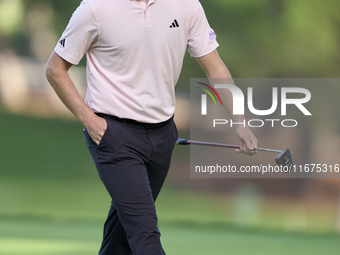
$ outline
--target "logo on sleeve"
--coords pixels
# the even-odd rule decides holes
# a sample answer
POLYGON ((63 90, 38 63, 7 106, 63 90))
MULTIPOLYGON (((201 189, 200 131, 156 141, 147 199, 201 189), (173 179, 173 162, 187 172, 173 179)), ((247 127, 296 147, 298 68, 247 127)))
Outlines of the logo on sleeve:
POLYGON ((61 44, 64 48, 65 46, 65 41, 67 40, 63 39, 58 42, 61 44))
POLYGON ((210 38, 210 40, 212 40, 216 39, 217 36, 216 35, 214 31, 215 30, 211 30, 209 34, 210 38))

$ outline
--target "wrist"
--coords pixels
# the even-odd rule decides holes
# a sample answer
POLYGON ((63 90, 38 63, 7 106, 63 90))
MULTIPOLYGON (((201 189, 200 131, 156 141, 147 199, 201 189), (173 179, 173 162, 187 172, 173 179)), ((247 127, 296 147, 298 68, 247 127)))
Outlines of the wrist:
POLYGON ((236 130, 236 132, 238 135, 247 133, 251 132, 248 126, 241 125, 237 125, 236 130))
POLYGON ((95 122, 95 118, 98 116, 93 112, 89 109, 90 108, 86 109, 78 115, 78 118, 82 123, 85 127, 87 127, 91 125, 92 125, 93 122, 95 122))

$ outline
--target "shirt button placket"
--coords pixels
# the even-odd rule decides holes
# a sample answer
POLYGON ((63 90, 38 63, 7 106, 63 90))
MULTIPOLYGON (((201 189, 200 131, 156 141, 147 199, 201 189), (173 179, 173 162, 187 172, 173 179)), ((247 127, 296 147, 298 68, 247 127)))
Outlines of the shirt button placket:
POLYGON ((149 10, 149 6, 155 2, 153 0, 149 0, 149 1, 145 8, 144 13, 145 23, 147 27, 151 27, 152 26, 150 14, 149 10))

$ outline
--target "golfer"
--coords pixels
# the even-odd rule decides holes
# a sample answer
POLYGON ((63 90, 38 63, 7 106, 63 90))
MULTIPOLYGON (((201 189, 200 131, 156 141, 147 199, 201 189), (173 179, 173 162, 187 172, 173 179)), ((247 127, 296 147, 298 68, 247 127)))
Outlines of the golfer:
MULTIPOLYGON (((84 0, 73 14, 67 27, 49 59, 46 70, 47 78, 61 100, 83 124, 86 144, 98 171, 100 177, 112 199, 110 210, 104 228, 104 236, 99 255, 158 255, 165 254, 160 241, 160 233, 158 228, 155 202, 168 172, 172 151, 177 137, 177 130, 173 120, 175 105, 174 87, 179 77, 186 49, 197 60, 209 78, 230 78, 230 74, 216 51, 218 45, 215 34, 208 23, 201 5, 198 0, 84 0), (79 63, 85 53, 87 58, 87 92, 85 101, 81 98, 68 74, 68 70, 79 63)), ((236 130, 242 145, 240 151, 252 156, 257 146, 257 140, 247 127, 239 126, 236 130)), ((227 91, 221 95, 225 107, 230 113, 232 105, 231 94, 227 91)), ((236 120, 241 122, 243 117, 239 116, 236 120)))

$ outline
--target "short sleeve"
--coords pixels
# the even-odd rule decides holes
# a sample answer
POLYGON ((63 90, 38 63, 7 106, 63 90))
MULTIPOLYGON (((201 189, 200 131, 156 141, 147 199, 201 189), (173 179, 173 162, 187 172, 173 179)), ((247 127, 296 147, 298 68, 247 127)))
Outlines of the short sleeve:
POLYGON ((72 64, 77 65, 88 50, 96 41, 98 36, 98 28, 96 20, 89 5, 88 5, 87 1, 82 1, 80 5, 73 14, 54 51, 61 57, 72 64))
POLYGON ((210 26, 208 22, 202 6, 198 0, 193 0, 192 15, 191 25, 189 29, 189 33, 188 42, 187 48, 191 56, 196 58, 201 57, 210 53, 216 49, 219 45, 216 40, 216 35, 214 31, 210 26))

